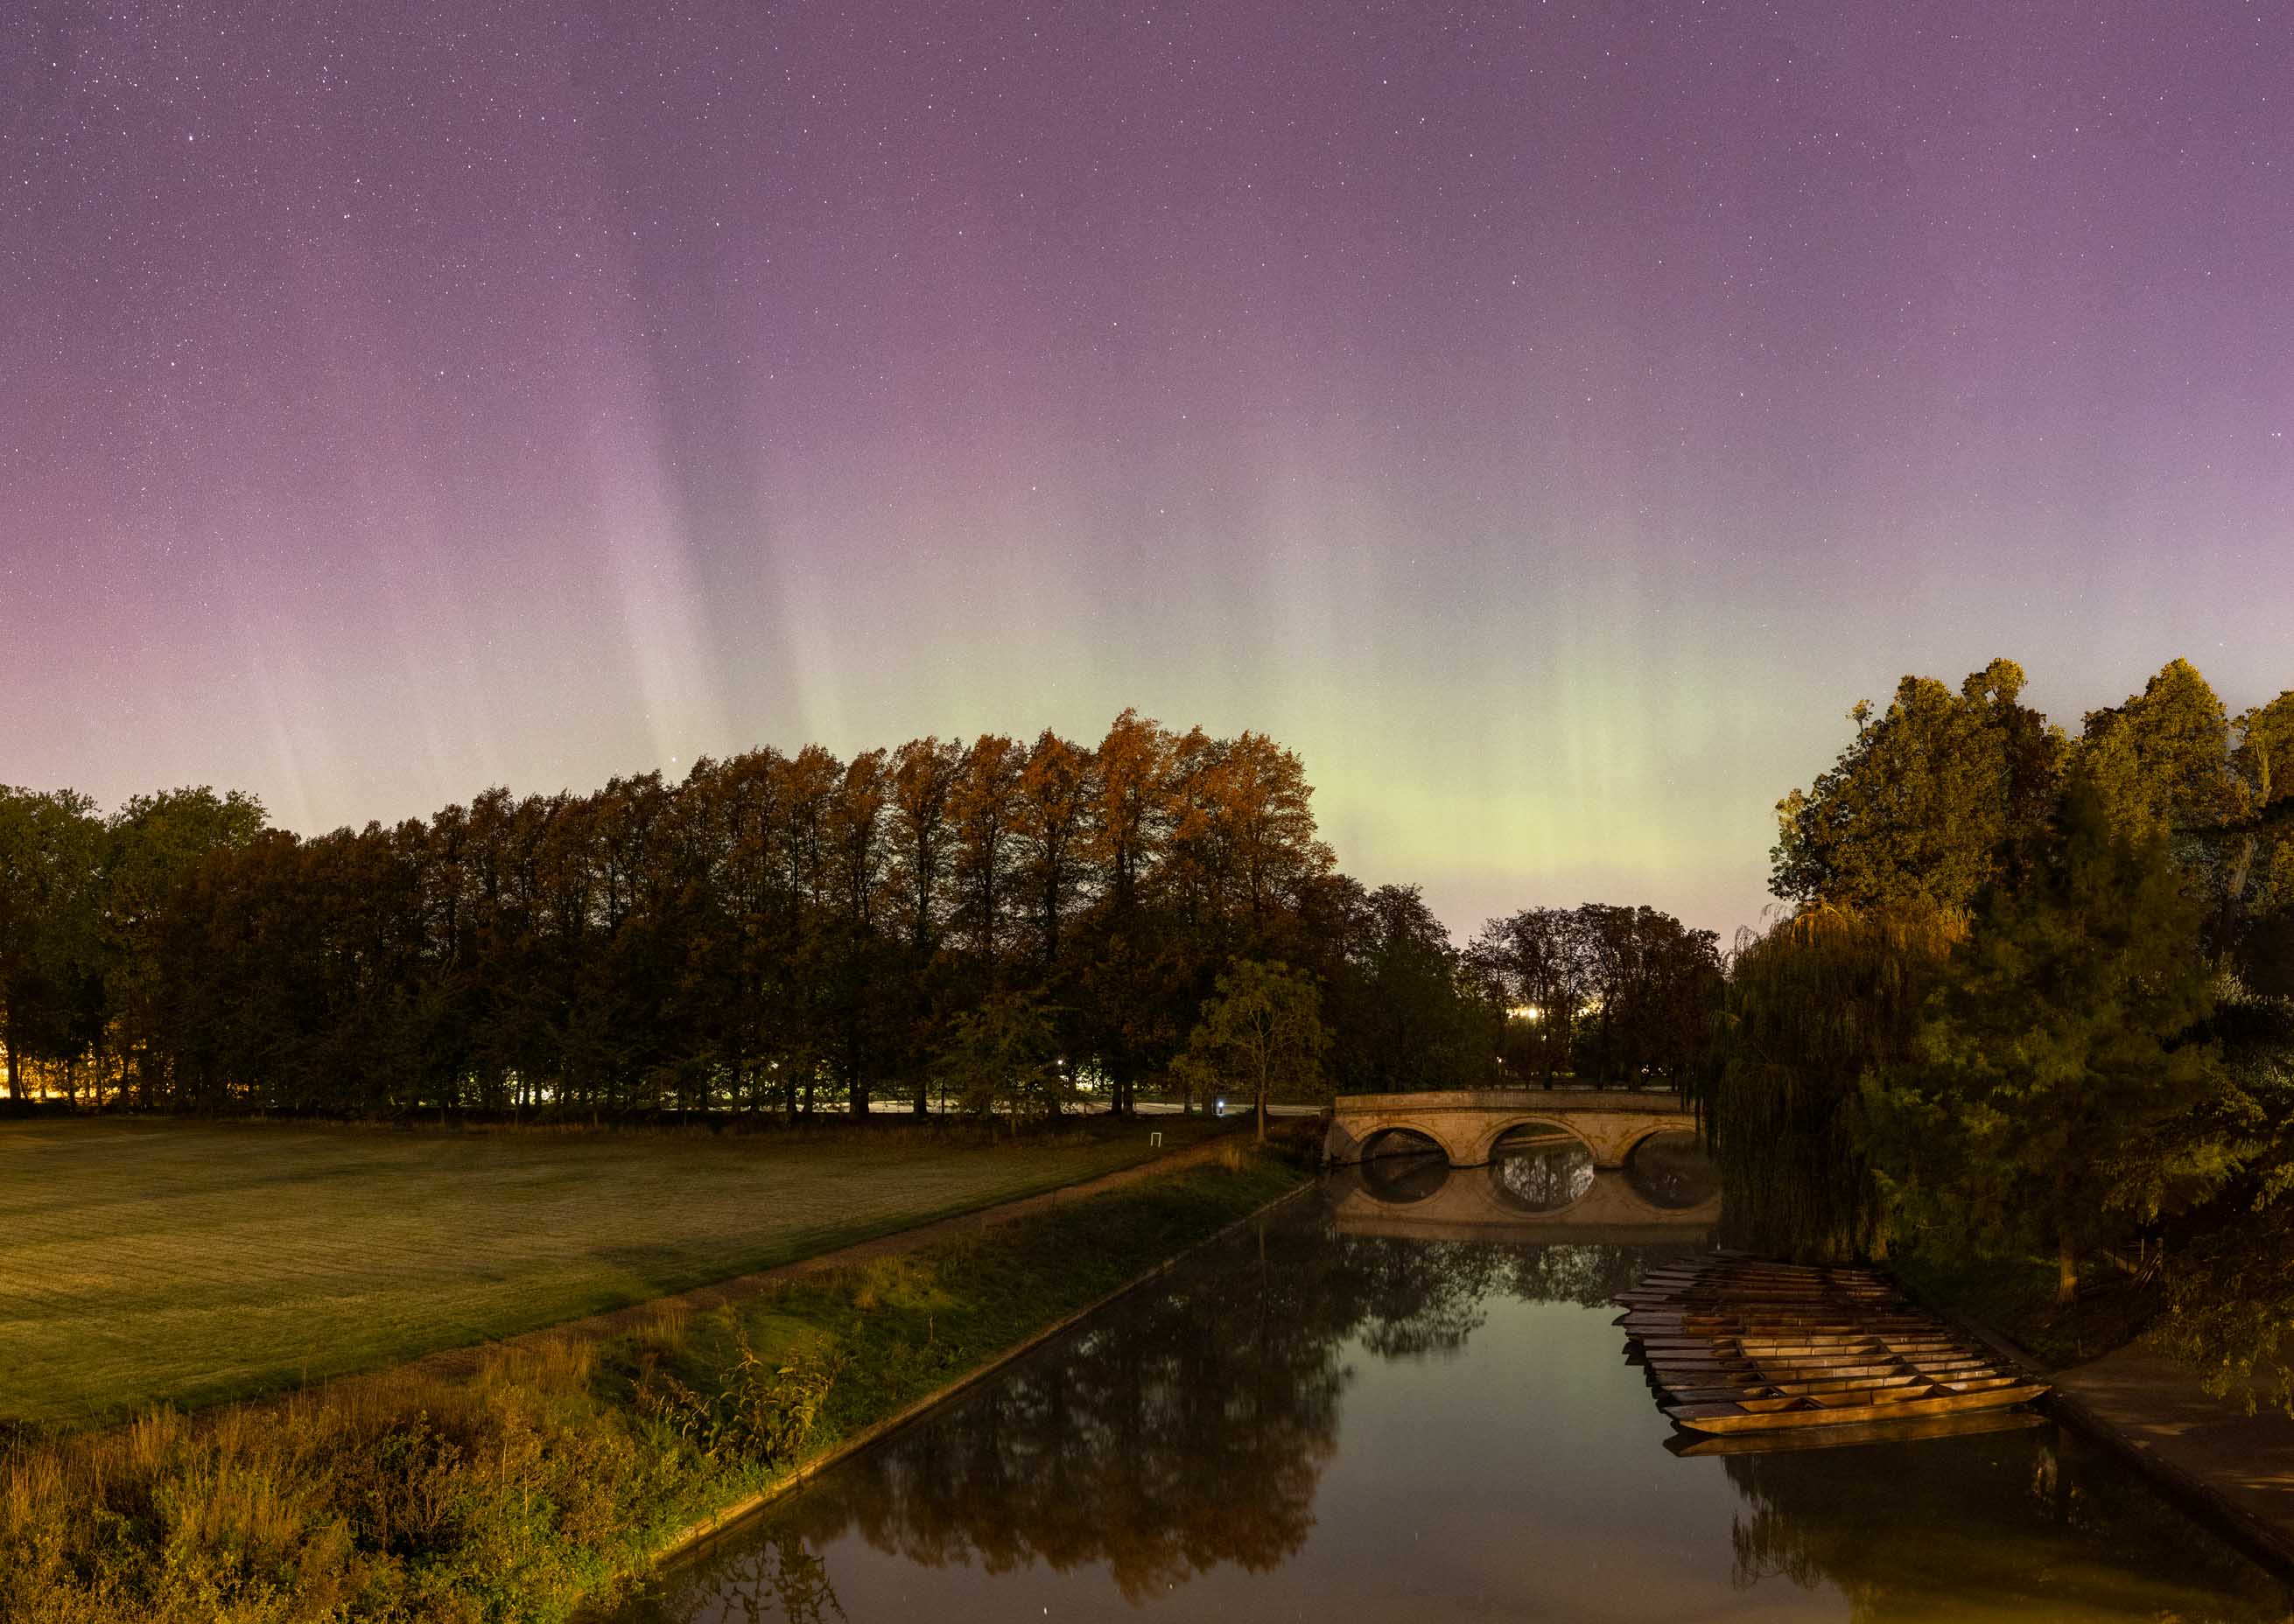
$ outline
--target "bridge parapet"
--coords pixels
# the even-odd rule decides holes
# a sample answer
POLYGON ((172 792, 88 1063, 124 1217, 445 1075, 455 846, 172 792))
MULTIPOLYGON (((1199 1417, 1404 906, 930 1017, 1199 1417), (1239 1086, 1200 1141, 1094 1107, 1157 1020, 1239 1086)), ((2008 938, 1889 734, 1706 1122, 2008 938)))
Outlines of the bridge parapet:
POLYGON ((1578 1137, 1590 1149, 1596 1168, 1619 1168, 1636 1144, 1657 1132, 1695 1132, 1695 1116, 1680 1108, 1671 1094, 1624 1090, 1506 1090, 1340 1095, 1336 1100, 1325 1145, 1326 1158, 1338 1164, 1360 1163, 1374 1139, 1399 1129, 1417 1133, 1438 1144, 1453 1166, 1479 1166, 1489 1162, 1498 1140, 1514 1128, 1533 1122, 1550 1123, 1578 1137))

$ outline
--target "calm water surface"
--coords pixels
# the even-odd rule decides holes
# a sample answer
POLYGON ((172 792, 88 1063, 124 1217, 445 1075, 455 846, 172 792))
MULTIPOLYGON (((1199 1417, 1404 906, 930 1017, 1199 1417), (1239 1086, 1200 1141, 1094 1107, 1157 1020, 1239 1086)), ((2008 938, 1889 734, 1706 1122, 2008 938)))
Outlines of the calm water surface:
POLYGON ((665 1580, 628 1620, 2282 1620, 2294 1616, 2294 1596, 2106 1455, 2053 1425, 1906 1443, 1714 1457, 1682 1456, 1604 1301, 1655 1262, 1696 1248, 1700 1193, 1670 1170, 1634 1183, 1550 1161, 1477 1170, 1387 1167, 1333 1180, 1030 1355, 961 1401, 848 1462, 665 1580))

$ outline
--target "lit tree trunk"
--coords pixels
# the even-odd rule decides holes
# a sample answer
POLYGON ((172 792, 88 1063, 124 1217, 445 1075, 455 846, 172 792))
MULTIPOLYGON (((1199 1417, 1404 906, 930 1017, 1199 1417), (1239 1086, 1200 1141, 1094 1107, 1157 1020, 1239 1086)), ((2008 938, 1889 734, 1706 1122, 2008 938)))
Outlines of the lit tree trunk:
POLYGON ((2058 1306, 2067 1306, 2076 1301, 2078 1288, 2078 1257, 2076 1246, 2068 1229, 2059 1229, 2059 1272, 2055 1303, 2058 1306))

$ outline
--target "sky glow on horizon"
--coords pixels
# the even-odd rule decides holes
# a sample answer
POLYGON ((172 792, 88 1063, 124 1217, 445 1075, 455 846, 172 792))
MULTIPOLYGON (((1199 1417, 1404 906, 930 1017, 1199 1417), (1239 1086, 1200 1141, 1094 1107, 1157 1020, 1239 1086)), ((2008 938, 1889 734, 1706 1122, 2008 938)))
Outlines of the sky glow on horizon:
POLYGON ((1516 5, 759 5, 386 0, 260 25, 222 4, 86 9, 35 0, 0 30, 0 781, 124 797, 184 782, 247 788, 298 831, 425 814, 496 784, 541 792, 769 743, 854 749, 1049 726, 1087 743, 1127 704, 1177 727, 1265 731, 1302 753, 1340 865, 1366 881, 1416 881, 1455 930, 1529 903, 1649 902, 1727 933, 1761 915, 1776 800, 1826 767, 1851 735, 1844 711, 1916 670, 1951 681, 2005 654, 2067 727, 2187 655, 2236 710, 2294 686, 2294 356, 2283 339, 2294 241, 2294 22, 2251 6, 1516 5))

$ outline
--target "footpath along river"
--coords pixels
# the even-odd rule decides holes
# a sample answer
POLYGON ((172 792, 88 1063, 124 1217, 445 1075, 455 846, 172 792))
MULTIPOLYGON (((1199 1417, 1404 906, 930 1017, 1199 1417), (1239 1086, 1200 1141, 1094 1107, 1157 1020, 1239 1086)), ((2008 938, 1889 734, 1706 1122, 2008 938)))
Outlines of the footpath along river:
POLYGON ((1338 1175, 1053 1339, 951 1404, 852 1458, 669 1574, 622 1616, 626 1624, 734 1620, 2126 1620, 2274 1624, 2294 1616, 2294 1594, 2103 1449, 2050 1423, 1955 1438, 1761 1454, 1682 1455, 1605 1302, 1651 1264, 1701 1246, 1696 1190, 1624 1185, 1547 1150, 1529 1150, 1485 1170, 1420 1165, 1338 1175))

